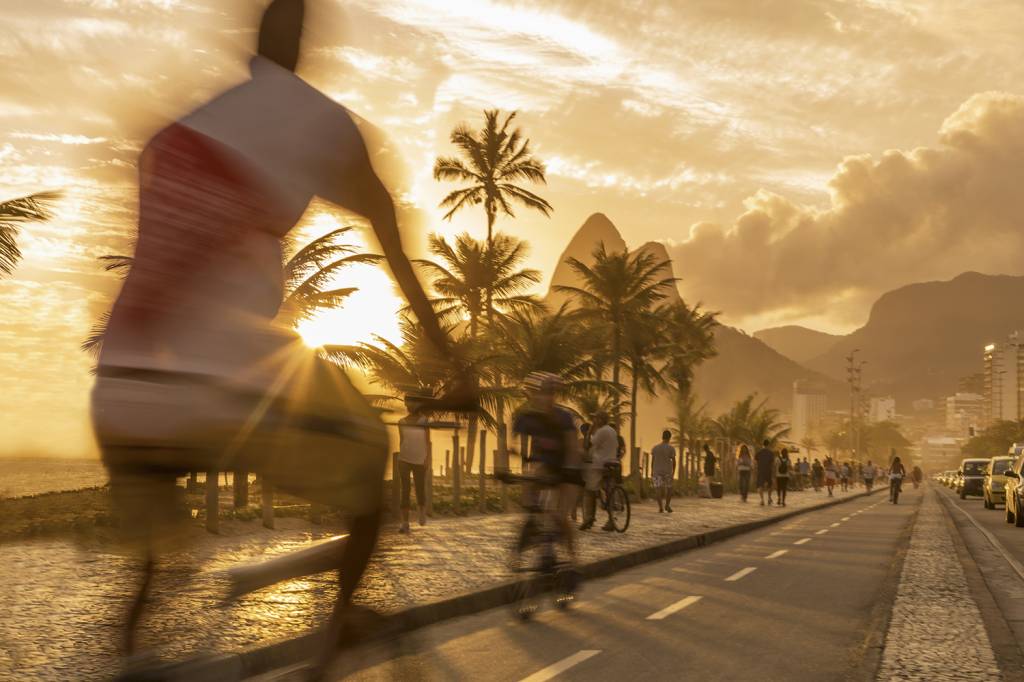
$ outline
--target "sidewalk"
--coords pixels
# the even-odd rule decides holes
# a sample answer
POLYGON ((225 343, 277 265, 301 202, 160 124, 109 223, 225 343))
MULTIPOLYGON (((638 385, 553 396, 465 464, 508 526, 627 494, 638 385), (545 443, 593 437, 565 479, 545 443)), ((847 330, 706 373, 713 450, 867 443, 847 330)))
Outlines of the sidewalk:
MULTIPOLYGON (((324 621, 335 597, 335 576, 326 574, 289 582, 251 595, 224 609, 216 606, 225 586, 218 572, 237 563, 284 554, 344 530, 313 526, 299 519, 278 519, 278 529, 267 531, 256 522, 225 522, 221 537, 196 533, 195 545, 170 557, 153 586, 152 610, 144 628, 151 646, 156 632, 161 656, 178 659, 204 652, 228 652, 308 632, 324 621)), ((8 606, 6 619, 0 619, 0 641, 11 649, 0 648, 0 680, 16 669, 18 679, 95 679, 109 676, 116 663, 114 641, 133 577, 129 562, 106 547, 78 547, 67 542, 41 541, 4 545, 0 576, 8 606)), ((393 612, 499 584, 514 577, 506 568, 507 550, 522 518, 517 514, 434 519, 424 528, 414 525, 411 536, 398 535, 395 525, 385 526, 374 562, 358 600, 382 612, 393 612)), ((825 492, 791 492, 786 509, 759 506, 756 497, 744 506, 735 495, 720 499, 677 498, 673 514, 658 514, 655 502, 635 503, 631 526, 625 535, 594 530, 580 535, 580 562, 589 563, 739 524, 761 521, 828 502, 825 492)), ((837 492, 837 500, 851 497, 837 492)))

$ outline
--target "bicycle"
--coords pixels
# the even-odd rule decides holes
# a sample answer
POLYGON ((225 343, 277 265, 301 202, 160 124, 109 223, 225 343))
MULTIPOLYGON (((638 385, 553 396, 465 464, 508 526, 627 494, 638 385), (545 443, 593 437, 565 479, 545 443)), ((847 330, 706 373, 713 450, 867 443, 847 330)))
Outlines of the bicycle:
POLYGON ((631 509, 628 495, 621 484, 621 465, 617 463, 605 463, 601 484, 598 491, 598 501, 601 508, 608 513, 609 521, 616 532, 623 533, 628 529, 631 517, 631 509))
POLYGON ((894 474, 890 479, 890 502, 893 504, 898 504, 898 499, 901 489, 902 477, 894 474))
POLYGON ((528 578, 513 584, 510 604, 517 617, 524 621, 530 620, 539 610, 542 596, 546 593, 553 593, 555 607, 566 611, 575 600, 579 582, 579 575, 573 563, 558 557, 557 547, 561 539, 557 508, 551 499, 552 481, 547 477, 535 475, 516 475, 502 471, 493 477, 505 483, 519 483, 536 484, 547 489, 540 490, 531 504, 527 506, 528 514, 520 532, 515 553, 519 560, 512 570, 517 573, 533 574, 528 578))

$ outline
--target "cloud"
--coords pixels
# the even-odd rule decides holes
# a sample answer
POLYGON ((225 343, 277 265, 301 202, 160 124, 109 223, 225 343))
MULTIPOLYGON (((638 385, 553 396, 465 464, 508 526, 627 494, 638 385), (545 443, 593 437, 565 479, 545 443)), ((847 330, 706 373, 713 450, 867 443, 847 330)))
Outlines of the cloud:
POLYGON ((862 321, 868 305, 885 290, 918 281, 952 277, 966 270, 1016 274, 1024 273, 1020 260, 1024 239, 1019 217, 1024 214, 1024 195, 1019 188, 1024 166, 1024 96, 990 91, 971 97, 940 126, 938 146, 886 151, 878 159, 868 155, 845 158, 829 183, 830 204, 823 208, 804 205, 774 193, 761 190, 746 200, 746 211, 729 226, 702 222, 691 227, 689 239, 671 246, 686 295, 726 311, 732 320, 750 317, 789 319, 819 315, 833 305, 845 319, 862 321))

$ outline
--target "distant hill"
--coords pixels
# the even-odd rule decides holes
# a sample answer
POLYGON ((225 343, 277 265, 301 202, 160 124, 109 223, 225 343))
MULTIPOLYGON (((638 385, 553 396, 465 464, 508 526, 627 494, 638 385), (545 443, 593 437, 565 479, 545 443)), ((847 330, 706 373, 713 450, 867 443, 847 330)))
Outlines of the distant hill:
POLYGON ((754 337, 760 340, 781 354, 798 363, 804 363, 814 359, 824 354, 844 336, 829 334, 796 325, 784 326, 761 330, 754 333, 754 337))
POLYGON ((857 357, 868 362, 864 369, 864 383, 875 393, 894 393, 898 404, 922 397, 932 397, 955 392, 958 378, 981 371, 983 347, 988 343, 1004 340, 1011 331, 1024 328, 1024 277, 982 274, 969 271, 951 280, 914 284, 886 293, 873 306, 867 323, 861 328, 841 339, 825 352, 807 363, 810 368, 838 379, 844 377, 845 357, 854 349, 860 349, 857 357))
MULTIPOLYGON (((716 416, 747 395, 755 392, 768 399, 771 405, 788 412, 791 408, 792 384, 796 379, 817 379, 841 396, 843 388, 840 384, 804 367, 777 352, 761 341, 731 327, 720 326, 715 335, 719 355, 698 368, 695 379, 695 390, 700 401, 708 403, 707 414, 716 416)), ((563 263, 567 257, 574 256, 586 262, 597 243, 603 240, 608 250, 623 250, 628 247, 612 222, 603 214, 595 214, 586 220, 571 240, 555 269, 551 285, 578 285, 574 273, 563 263)), ((662 398, 654 401, 643 400, 640 407, 638 423, 645 447, 653 444, 654 438, 667 424, 671 411, 668 401, 662 398)), ((659 259, 668 260, 668 254, 663 243, 649 242, 636 249, 652 253, 659 259)), ((560 304, 566 297, 550 291, 547 300, 552 304, 560 304)), ((706 301, 706 305, 714 310, 714 301, 706 301)), ((672 277, 671 264, 667 275, 672 277)), ((673 296, 680 297, 677 288, 673 296)))

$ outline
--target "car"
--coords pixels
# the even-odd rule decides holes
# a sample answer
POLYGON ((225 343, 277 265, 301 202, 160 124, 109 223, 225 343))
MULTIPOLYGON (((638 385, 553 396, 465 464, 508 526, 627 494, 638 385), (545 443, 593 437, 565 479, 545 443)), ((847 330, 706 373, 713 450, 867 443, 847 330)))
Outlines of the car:
POLYGON ((957 489, 958 480, 960 476, 960 472, 954 470, 949 473, 947 485, 950 489, 955 490, 957 489))
POLYGON ((1024 527, 1024 470, 1024 457, 1018 457, 1011 467, 1004 472, 1006 483, 1004 491, 1006 508, 1006 521, 1018 527, 1024 527))
POLYGON ((1005 495, 1004 491, 1006 480, 1004 472, 1010 468, 1015 461, 1016 457, 1006 456, 998 456, 991 459, 985 473, 983 488, 983 501, 986 509, 995 509, 997 504, 1005 504, 1005 495))
POLYGON ((955 490, 961 499, 965 499, 969 495, 983 496, 984 475, 989 463, 989 459, 981 458, 967 458, 962 461, 957 473, 955 490))
POLYGON ((954 484, 956 472, 955 470, 948 470, 942 473, 942 481, 943 485, 949 488, 952 488, 954 484))

